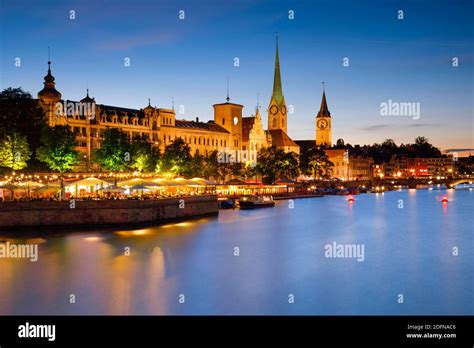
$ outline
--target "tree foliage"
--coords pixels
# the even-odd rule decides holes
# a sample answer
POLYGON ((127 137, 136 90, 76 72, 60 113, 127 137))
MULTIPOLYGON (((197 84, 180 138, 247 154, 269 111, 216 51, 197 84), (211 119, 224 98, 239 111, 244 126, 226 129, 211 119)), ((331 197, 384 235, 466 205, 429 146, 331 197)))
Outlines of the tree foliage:
POLYGON ((20 88, 8 88, 0 92, 0 130, 8 132, 18 132, 26 137, 31 150, 35 151, 40 142, 41 131, 46 124, 46 120, 44 112, 37 100, 33 99, 30 93, 24 91, 20 88))
POLYGON ((305 151, 302 151, 300 155, 300 169, 303 174, 313 176, 313 178, 320 177, 327 178, 331 176, 334 165, 329 159, 323 149, 315 147, 311 147, 305 151))
POLYGON ((160 173, 171 173, 179 176, 184 175, 189 176, 191 169, 192 163, 191 149, 189 145, 185 143, 183 139, 178 138, 166 146, 164 153, 162 157, 158 163, 156 170, 160 173))
POLYGON ((274 146, 267 148, 263 148, 258 152, 257 159, 256 172, 262 176, 264 182, 269 183, 274 183, 277 179, 290 178, 296 178, 299 173, 299 167, 298 156, 293 152, 287 153, 280 149, 274 146))
POLYGON ((38 160, 45 163, 51 170, 63 173, 71 169, 79 160, 79 155, 75 148, 75 136, 67 126, 58 126, 52 127, 47 126, 43 128, 40 140, 40 145, 37 150, 36 156, 38 160))
POLYGON ((107 128, 104 133, 104 138, 101 143, 101 147, 94 152, 94 155, 101 168, 114 172, 126 170, 131 166, 131 162, 132 156, 131 157, 132 147, 128 134, 123 132, 116 128, 107 128))
POLYGON ((31 158, 31 153, 28 142, 26 136, 21 135, 17 132, 13 131, 14 132, 5 133, 1 135, 0 142, 0 166, 6 167, 15 170, 21 170, 27 166, 27 161, 31 158))
POLYGON ((140 172, 153 171, 155 168, 160 156, 159 148, 154 146, 149 142, 145 139, 135 139, 131 145, 131 150, 130 169, 136 170, 140 172))

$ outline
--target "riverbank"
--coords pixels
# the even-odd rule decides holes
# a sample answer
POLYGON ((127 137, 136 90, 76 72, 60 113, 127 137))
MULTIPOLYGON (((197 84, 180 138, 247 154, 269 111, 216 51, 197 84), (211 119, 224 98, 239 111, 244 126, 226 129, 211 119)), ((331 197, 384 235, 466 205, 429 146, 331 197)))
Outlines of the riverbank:
POLYGON ((173 198, 138 200, 92 200, 69 202, 71 201, 48 201, 0 202, 0 229, 3 230, 24 227, 59 226, 90 226, 113 225, 125 225, 151 223, 159 224, 172 220, 218 214, 218 204, 216 195, 202 195, 173 198))

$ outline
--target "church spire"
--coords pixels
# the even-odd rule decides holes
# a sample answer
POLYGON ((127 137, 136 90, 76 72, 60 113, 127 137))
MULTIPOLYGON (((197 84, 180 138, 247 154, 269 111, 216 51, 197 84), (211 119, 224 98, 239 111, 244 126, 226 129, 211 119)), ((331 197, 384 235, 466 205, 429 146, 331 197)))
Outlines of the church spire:
POLYGON ((331 117, 330 113, 328 109, 325 93, 325 85, 323 81, 323 93, 320 110, 318 113, 317 117, 331 117))
POLYGON ((278 32, 276 35, 276 50, 275 67, 274 76, 273 95, 273 99, 274 97, 277 102, 280 106, 283 100, 283 96, 281 79, 280 68, 279 58, 278 39, 278 32))

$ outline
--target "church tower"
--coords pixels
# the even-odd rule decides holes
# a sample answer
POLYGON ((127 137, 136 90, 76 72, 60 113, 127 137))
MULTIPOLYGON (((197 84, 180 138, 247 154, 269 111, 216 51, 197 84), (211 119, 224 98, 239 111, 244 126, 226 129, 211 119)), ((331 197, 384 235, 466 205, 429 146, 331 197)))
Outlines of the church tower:
POLYGON ((328 109, 326 100, 325 91, 323 88, 323 93, 321 105, 320 109, 316 117, 316 145, 319 146, 323 145, 329 148, 332 144, 331 139, 331 115, 328 109))
POLYGON ((229 91, 227 87, 227 92, 226 103, 215 104, 213 105, 214 111, 214 123, 215 123, 225 129, 230 133, 229 142, 225 144, 226 150, 235 151, 241 150, 242 146, 242 115, 243 105, 230 102, 229 91))
POLYGON ((276 55, 274 77, 273 92, 268 109, 268 129, 271 130, 280 129, 287 133, 287 110, 285 101, 282 90, 282 85, 281 80, 279 59, 278 42, 278 34, 276 37, 276 55))
POLYGON ((48 70, 47 74, 44 78, 44 88, 38 92, 38 98, 47 116, 47 121, 50 126, 54 126, 56 122, 57 118, 55 114, 55 104, 61 101, 61 93, 55 89, 55 79, 51 72, 51 61, 48 61, 48 70))

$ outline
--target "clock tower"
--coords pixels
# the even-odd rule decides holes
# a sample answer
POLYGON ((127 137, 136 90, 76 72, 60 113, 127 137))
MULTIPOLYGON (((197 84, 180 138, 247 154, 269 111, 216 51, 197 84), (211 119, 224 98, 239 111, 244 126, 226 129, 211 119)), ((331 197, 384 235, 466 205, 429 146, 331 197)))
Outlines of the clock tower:
POLYGON ((323 88, 323 93, 321 105, 320 109, 316 117, 316 145, 319 146, 323 145, 329 147, 332 145, 331 140, 331 115, 328 109, 325 92, 323 88))
POLYGON ((276 55, 274 77, 273 93, 270 102, 268 109, 268 129, 271 130, 279 129, 287 133, 287 109, 285 101, 282 90, 282 85, 281 80, 279 59, 278 42, 278 34, 276 40, 276 55))

